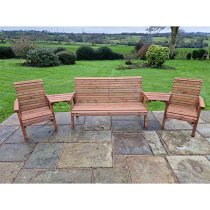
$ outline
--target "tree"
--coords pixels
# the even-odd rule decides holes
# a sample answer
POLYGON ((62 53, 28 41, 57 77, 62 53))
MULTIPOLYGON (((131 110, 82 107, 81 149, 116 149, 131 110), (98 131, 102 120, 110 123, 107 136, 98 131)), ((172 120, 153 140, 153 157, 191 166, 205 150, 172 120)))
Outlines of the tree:
MULTIPOLYGON (((177 37, 179 30, 179 26, 170 26, 171 32, 171 37, 169 46, 170 50, 170 58, 174 58, 175 54, 175 50, 177 37)), ((164 27, 166 26, 153 26, 146 29, 149 33, 160 31, 166 28, 164 27)))
POLYGON ((6 39, 6 37, 3 32, 0 32, 0 37, 1 43, 4 43, 6 39))

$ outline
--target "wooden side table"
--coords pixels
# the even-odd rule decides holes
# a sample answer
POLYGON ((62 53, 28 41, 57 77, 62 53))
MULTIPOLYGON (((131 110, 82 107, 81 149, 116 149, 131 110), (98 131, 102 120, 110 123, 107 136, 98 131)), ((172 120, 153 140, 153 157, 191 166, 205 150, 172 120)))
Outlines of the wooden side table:
POLYGON ((67 93, 63 94, 55 94, 47 95, 47 97, 51 106, 52 106, 52 110, 53 109, 53 105, 56 103, 63 102, 68 102, 71 106, 71 104, 73 97, 74 93, 67 93))
POLYGON ((146 105, 148 110, 148 103, 154 101, 158 101, 166 103, 168 102, 170 97, 170 93, 153 92, 152 92, 143 92, 143 96, 146 101, 146 105))

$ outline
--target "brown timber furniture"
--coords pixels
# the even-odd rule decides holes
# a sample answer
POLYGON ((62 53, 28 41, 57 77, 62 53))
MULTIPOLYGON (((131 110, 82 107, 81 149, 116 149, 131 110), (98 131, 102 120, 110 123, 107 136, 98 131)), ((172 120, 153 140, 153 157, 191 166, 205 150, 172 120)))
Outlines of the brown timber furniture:
POLYGON ((53 109, 53 105, 56 103, 62 102, 66 102, 71 103, 74 93, 65 93, 63 94, 55 94, 47 95, 47 97, 49 101, 49 102, 52 106, 53 109))
POLYGON ((143 95, 145 99, 147 110, 148 108, 148 103, 154 101, 158 101, 166 103, 168 103, 170 95, 170 93, 153 92, 152 92, 143 92, 143 95))
POLYGON ((79 78, 75 78, 75 93, 73 99, 74 105, 71 111, 71 125, 74 129, 74 116, 113 116, 119 115, 123 116, 130 115, 144 115, 144 127, 148 126, 147 125, 147 115, 148 111, 143 103, 144 98, 142 92, 142 77, 89 77, 81 78, 77 77, 79 78))
POLYGON ((23 134, 25 141, 29 140, 28 139, 26 131, 26 127, 30 125, 50 120, 51 121, 52 121, 54 125, 55 131, 57 131, 57 126, 54 114, 52 107, 49 102, 45 92, 42 80, 33 80, 31 81, 15 82, 14 84, 16 91, 17 98, 14 103, 14 111, 17 112, 23 134))
POLYGON ((169 101, 166 105, 163 119, 162 128, 163 130, 164 128, 165 122, 167 118, 171 118, 186 121, 190 123, 194 124, 192 132, 192 137, 194 137, 199 119, 201 109, 205 108, 204 100, 203 99, 200 95, 200 93, 202 85, 202 80, 197 80, 185 78, 175 78, 172 90, 170 96, 169 101))

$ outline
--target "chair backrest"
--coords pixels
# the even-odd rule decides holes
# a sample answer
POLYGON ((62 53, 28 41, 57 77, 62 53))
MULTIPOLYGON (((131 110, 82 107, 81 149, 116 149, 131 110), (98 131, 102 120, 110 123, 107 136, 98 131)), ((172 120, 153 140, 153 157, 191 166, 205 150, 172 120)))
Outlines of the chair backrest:
POLYGON ((141 100, 142 86, 142 78, 138 76, 139 77, 95 77, 79 78, 75 78, 75 102, 78 103, 109 103, 134 102, 138 102, 141 100))
POLYGON ((16 94, 18 99, 20 110, 21 111, 27 111, 38 108, 46 107, 48 106, 49 108, 49 103, 46 96, 42 80, 33 80, 29 81, 15 82, 14 85, 16 90, 16 94))
POLYGON ((201 80, 197 80, 185 78, 175 78, 169 102, 171 104, 184 106, 193 107, 197 107, 199 103, 199 98, 203 81, 201 80))

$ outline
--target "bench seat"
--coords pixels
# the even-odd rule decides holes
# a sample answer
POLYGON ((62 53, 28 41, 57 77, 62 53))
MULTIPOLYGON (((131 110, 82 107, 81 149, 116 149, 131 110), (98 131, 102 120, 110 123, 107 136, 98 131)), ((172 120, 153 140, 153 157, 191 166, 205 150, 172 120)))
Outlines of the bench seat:
POLYGON ((73 108, 72 110, 72 114, 77 115, 77 114, 90 115, 100 115, 98 114, 105 115, 145 115, 147 114, 147 110, 143 104, 144 103, 138 102, 129 102, 127 103, 76 103, 73 108))

